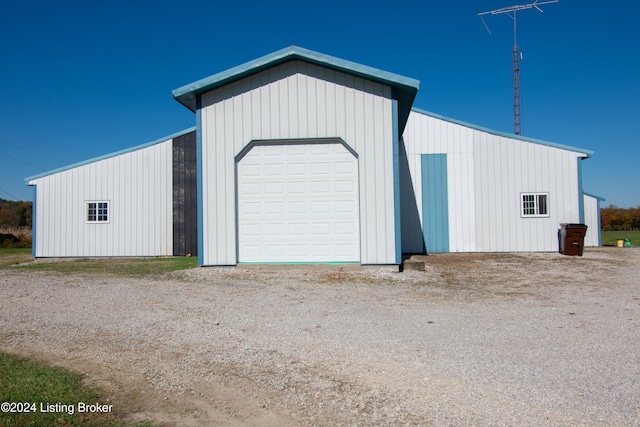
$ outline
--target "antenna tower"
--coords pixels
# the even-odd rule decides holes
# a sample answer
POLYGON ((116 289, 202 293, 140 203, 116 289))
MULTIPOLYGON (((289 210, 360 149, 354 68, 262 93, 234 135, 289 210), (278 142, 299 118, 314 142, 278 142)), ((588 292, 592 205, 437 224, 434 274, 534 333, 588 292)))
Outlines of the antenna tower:
POLYGON ((513 73, 513 87, 514 109, 514 134, 518 135, 522 134, 521 90, 520 73, 520 63, 522 59, 522 53, 517 44, 517 12, 520 11, 534 8, 540 12, 544 12, 539 6, 558 2, 560 0, 554 0, 540 1, 536 0, 532 4, 516 5, 485 12, 479 13, 483 23, 490 33, 489 29, 484 20, 485 15, 507 14, 512 18, 514 26, 514 44, 512 53, 513 73))

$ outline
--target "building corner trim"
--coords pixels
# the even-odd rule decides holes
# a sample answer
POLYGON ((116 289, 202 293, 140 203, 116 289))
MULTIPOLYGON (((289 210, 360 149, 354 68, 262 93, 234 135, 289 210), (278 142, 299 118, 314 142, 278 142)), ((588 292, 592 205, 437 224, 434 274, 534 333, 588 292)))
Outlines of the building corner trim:
POLYGON ((399 132, 398 101, 396 97, 392 97, 392 130, 393 170, 393 176, 394 182, 393 186, 394 210, 394 229, 395 251, 395 263, 398 265, 402 263, 402 246, 401 223, 400 181, 399 151, 400 137, 399 132))
POLYGON ((202 120, 201 97, 197 95, 196 106, 197 104, 196 115, 196 169, 197 215, 198 265, 201 266, 205 265, 204 250, 204 231, 203 226, 204 220, 203 213, 204 215, 203 208, 204 202, 202 169, 203 165, 202 154, 202 120))

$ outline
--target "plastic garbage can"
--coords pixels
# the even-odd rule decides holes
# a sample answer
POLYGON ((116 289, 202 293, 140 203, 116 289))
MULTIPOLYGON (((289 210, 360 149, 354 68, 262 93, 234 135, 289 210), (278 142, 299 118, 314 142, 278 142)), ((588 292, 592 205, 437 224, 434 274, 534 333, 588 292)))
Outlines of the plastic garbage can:
POLYGON ((582 256, 584 248, 584 238, 588 227, 584 224, 560 224, 560 253, 565 255, 574 256, 582 256))

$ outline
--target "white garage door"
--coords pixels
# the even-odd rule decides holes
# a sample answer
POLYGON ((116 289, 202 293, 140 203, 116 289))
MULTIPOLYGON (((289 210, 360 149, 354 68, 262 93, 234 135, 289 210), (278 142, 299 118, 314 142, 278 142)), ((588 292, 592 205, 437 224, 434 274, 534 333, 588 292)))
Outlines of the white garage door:
POLYGON ((239 262, 359 262, 358 166, 355 156, 339 143, 311 144, 255 145, 238 163, 238 174, 239 262))

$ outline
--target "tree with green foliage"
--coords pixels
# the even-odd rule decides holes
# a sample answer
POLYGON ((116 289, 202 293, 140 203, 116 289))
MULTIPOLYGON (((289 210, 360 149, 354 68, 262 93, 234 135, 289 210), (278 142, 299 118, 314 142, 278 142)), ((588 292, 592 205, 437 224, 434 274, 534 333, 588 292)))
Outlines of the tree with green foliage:
POLYGON ((628 231, 640 229, 640 207, 636 208, 623 209, 614 205, 610 205, 607 207, 601 208, 600 212, 601 216, 601 228, 606 231, 628 231))

